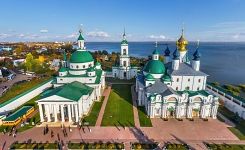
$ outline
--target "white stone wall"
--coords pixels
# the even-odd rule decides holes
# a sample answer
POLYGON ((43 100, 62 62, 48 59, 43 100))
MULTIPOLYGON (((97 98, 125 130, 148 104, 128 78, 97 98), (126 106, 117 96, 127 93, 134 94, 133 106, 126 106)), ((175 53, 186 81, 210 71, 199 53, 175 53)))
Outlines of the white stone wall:
POLYGON ((175 90, 181 91, 186 90, 187 87, 189 87, 189 90, 195 91, 200 90, 204 90, 206 86, 206 76, 171 76, 172 78, 172 82, 171 87, 175 90), (199 81, 200 79, 200 83, 199 81))
POLYGON ((71 63, 69 64, 69 68, 72 69, 76 70, 77 69, 78 70, 83 69, 87 69, 94 66, 94 61, 90 61, 92 62, 80 63, 71 63))
MULTIPOLYGON (((235 113, 239 113, 238 114, 241 118, 245 119, 245 108, 243 107, 242 106, 242 102, 238 101, 237 102, 236 104, 234 101, 234 99, 232 100, 229 99, 225 97, 225 96, 211 90, 212 89, 207 88, 208 92, 209 91, 215 95, 221 98, 224 102, 225 107, 231 111, 235 113)), ((232 99, 231 96, 230 98, 232 99)))
POLYGON ((9 111, 13 110, 30 100, 36 96, 40 94, 48 88, 52 86, 51 82, 53 81, 51 79, 50 81, 41 86, 26 94, 18 98, 12 102, 11 102, 8 104, 0 108, 0 113, 8 112, 9 111))
POLYGON ((70 83, 74 81, 77 81, 85 84, 88 83, 94 83, 96 79, 96 77, 57 77, 57 83, 60 84, 70 83))

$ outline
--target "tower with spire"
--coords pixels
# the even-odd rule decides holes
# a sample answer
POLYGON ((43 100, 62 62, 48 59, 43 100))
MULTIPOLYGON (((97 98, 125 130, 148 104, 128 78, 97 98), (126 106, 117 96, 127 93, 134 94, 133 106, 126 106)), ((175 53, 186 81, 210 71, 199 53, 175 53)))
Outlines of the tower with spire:
POLYGON ((122 37, 121 46, 121 48, 119 60, 119 66, 114 66, 112 67, 113 77, 123 79, 129 79, 134 78, 137 72, 137 68, 131 67, 130 63, 130 59, 128 47, 128 42, 126 38, 125 27, 124 30, 122 37))
POLYGON ((79 32, 79 36, 77 40, 79 49, 85 49, 84 42, 85 44, 84 39, 82 35, 82 29, 80 29, 79 32))
POLYGON ((189 42, 185 39, 184 34, 184 28, 182 28, 182 32, 180 38, 176 41, 176 45, 180 54, 180 60, 181 64, 183 62, 189 63, 188 54, 187 56, 187 51, 188 51, 186 47, 187 47, 188 43, 189 42))

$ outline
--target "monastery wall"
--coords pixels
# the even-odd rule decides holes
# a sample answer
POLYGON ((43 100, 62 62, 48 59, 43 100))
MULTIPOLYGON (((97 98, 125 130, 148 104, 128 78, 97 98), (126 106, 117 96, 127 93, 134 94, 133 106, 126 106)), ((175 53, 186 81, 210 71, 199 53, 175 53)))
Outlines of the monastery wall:
POLYGON ((28 91, 21 94, 11 99, 0 105, 0 114, 3 114, 12 110, 13 110, 22 105, 33 98, 40 94, 46 89, 52 86, 51 82, 53 81, 51 80, 49 80, 47 81, 43 83, 42 83, 36 87, 35 87, 32 89, 28 90, 28 91))

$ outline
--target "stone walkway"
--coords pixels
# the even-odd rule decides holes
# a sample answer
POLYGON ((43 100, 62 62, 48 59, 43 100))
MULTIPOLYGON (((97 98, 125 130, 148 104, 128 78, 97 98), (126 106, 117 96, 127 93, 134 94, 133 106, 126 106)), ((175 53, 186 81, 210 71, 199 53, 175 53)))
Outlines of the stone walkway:
POLYGON ((101 111, 100 109, 99 115, 97 119, 95 127, 96 126, 100 126, 103 118, 104 113, 108 99, 111 91, 111 86, 109 86, 104 90, 103 97, 104 95, 104 100, 102 106, 101 107, 101 111))
POLYGON ((131 90, 133 105, 133 111, 134 117, 135 127, 139 128, 140 126, 138 112, 137 106, 137 102, 136 99, 137 101, 137 96, 135 92, 135 85, 133 85, 132 87, 131 85, 131 90))

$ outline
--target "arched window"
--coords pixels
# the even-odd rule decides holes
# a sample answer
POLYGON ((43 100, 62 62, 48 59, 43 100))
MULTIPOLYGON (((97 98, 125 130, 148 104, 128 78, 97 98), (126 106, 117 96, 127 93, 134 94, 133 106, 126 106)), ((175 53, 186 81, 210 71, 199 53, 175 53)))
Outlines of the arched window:
POLYGON ((123 55, 126 55, 126 49, 123 49, 123 55))
POLYGON ((85 65, 83 65, 83 68, 85 68, 85 65))
POLYGON ((179 82, 179 78, 177 78, 177 82, 179 82))
POLYGON ((76 68, 78 69, 79 67, 77 64, 76 68))
POLYGON ((198 79, 199 84, 201 81, 201 79, 198 79))

